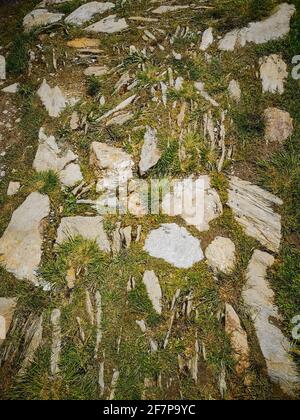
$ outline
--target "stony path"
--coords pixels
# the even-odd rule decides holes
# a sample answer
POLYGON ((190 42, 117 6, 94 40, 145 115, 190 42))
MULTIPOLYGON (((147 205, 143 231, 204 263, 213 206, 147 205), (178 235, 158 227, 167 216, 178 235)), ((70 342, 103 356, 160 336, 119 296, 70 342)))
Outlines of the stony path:
POLYGON ((261 10, 256 1, 129 1, 96 2, 64 0, 46 0, 0 8, 1 24, 13 16, 11 27, 0 33, 0 192, 2 220, 0 224, 0 396, 4 399, 271 399, 300 397, 299 344, 292 333, 292 316, 299 315, 299 263, 292 261, 290 290, 283 289, 284 268, 293 256, 299 261, 299 214, 295 214, 297 193, 291 194, 293 168, 298 171, 297 150, 291 161, 283 158, 299 133, 299 87, 295 62, 294 34, 300 11, 291 3, 270 0, 261 10), (281 156, 285 166, 278 169, 274 156, 281 156), (171 190, 166 188, 166 180, 173 182, 171 190))

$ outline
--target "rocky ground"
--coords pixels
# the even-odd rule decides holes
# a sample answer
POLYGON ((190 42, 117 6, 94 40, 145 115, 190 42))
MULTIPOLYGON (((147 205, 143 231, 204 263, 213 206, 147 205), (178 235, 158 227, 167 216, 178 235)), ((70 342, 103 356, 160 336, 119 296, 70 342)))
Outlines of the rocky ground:
POLYGON ((283 3, 278 0, 177 0, 173 1, 119 0, 92 2, 78 0, 2 1, 0 7, 0 194, 1 206, 0 237, 0 399, 244 399, 299 399, 300 381, 296 317, 300 315, 300 184, 300 90, 299 53, 300 0, 283 3), (174 189, 162 195, 162 211, 148 215, 147 181, 166 178, 175 180, 174 189), (181 209, 182 185, 190 178, 189 198, 194 190, 204 188, 204 218, 193 217, 189 208, 181 209), (103 215, 103 209, 116 205, 112 192, 120 177, 118 201, 121 213, 103 215), (124 190, 129 208, 124 206, 124 190))

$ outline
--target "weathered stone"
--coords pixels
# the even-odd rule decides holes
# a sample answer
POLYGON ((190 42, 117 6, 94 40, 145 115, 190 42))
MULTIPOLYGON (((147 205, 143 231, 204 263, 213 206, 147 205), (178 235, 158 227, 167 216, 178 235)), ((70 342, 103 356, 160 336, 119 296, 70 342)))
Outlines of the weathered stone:
POLYGON ((149 298, 152 303, 154 309, 160 316, 162 312, 162 293, 159 281, 157 277, 154 272, 155 271, 146 271, 144 274, 143 278, 143 282, 146 288, 147 292, 149 298))
POLYGON ((231 344, 234 354, 235 359, 237 363, 236 367, 236 371, 238 375, 242 375, 249 368, 250 364, 250 351, 248 343, 248 339, 246 331, 242 327, 240 320, 237 314, 232 306, 226 303, 225 312, 225 328, 226 332, 230 337, 231 344))
POLYGON ((53 118, 59 117, 60 113, 67 107, 67 102, 60 89, 58 86, 51 88, 48 84, 45 78, 42 84, 37 93, 46 109, 50 117, 55 117, 53 118))
POLYGON ((54 377, 60 372, 59 361, 60 363, 61 343, 62 338, 61 331, 61 311, 58 309, 54 309, 51 314, 52 334, 51 358, 50 365, 50 370, 53 377, 54 377))
POLYGON ((262 44, 271 41, 277 40, 287 35, 290 30, 290 21, 296 10, 295 6, 283 2, 276 10, 272 16, 260 22, 252 22, 247 27, 240 29, 236 29, 226 34, 219 44, 219 50, 232 51, 236 48, 243 47, 248 43, 262 44))
POLYGON ((293 120, 289 113, 276 108, 269 108, 265 110, 264 115, 266 125, 265 132, 265 139, 267 143, 271 143, 275 142, 283 144, 293 133, 293 120))
POLYGON ((99 39, 89 38, 77 38, 67 42, 67 46, 72 48, 79 49, 95 49, 99 48, 100 44, 100 40, 99 39))
POLYGON ((85 31, 90 32, 101 33, 105 33, 110 34, 120 32, 128 28, 128 24, 124 18, 120 18, 119 20, 116 15, 112 15, 108 17, 107 17, 96 23, 89 26, 85 29, 85 31))
POLYGON ((121 103, 111 110, 107 112, 98 119, 99 122, 106 119, 112 115, 117 113, 118 112, 123 110, 133 103, 136 98, 136 95, 132 95, 123 101, 121 103))
POLYGON ((0 346, 2 345, 10 328, 12 321, 17 302, 17 300, 13 298, 10 299, 6 298, 0 298, 0 346))
POLYGON ((141 159, 139 165, 140 174, 143 176, 149 169, 156 165, 161 157, 161 153, 158 147, 157 131, 148 126, 144 137, 144 143, 142 148, 141 159))
POLYGON ((134 163, 132 160, 131 156, 122 150, 108 145, 104 143, 92 142, 91 148, 90 163, 96 170, 100 178, 97 185, 97 191, 110 190, 115 190, 118 186, 126 184, 133 176, 132 170, 134 163))
POLYGON ((230 274, 234 270, 236 261, 236 249, 234 243, 228 238, 218 237, 206 248, 205 255, 208 261, 208 263, 212 268, 214 270, 220 271, 226 274, 230 274))
POLYGON ((100 77, 105 75, 108 73, 109 69, 107 66, 91 66, 86 69, 85 68, 84 75, 87 76, 93 76, 100 77))
POLYGON ((162 259, 178 268, 182 268, 186 269, 191 267, 196 263, 200 262, 204 257, 199 240, 191 235, 189 233, 186 229, 175 224, 163 224, 160 228, 151 232, 148 236, 145 243, 144 250, 148 252, 153 257, 162 259))
POLYGON ((230 98, 236 102, 239 103, 241 99, 241 90, 239 82, 235 80, 232 80, 229 85, 229 87, 228 89, 230 98))
MULTIPOLYGON (((8 86, 2 89, 2 92, 7 93, 14 94, 18 92, 19 88, 19 83, 15 83, 13 84, 8 86)), ((1 74, 1 69, 0 72, 1 74)))
POLYGON ((98 14, 102 14, 114 8, 116 4, 109 2, 104 2, 92 1, 81 6, 74 11, 65 19, 65 23, 80 26, 92 19, 94 15, 98 14))
POLYGON ((266 361, 268 372, 271 380, 280 386, 285 393, 293 396, 300 389, 300 378, 298 373, 296 364, 288 353, 291 349, 291 344, 279 328, 281 318, 278 309, 275 304, 275 294, 271 289, 266 279, 267 269, 274 264, 274 257, 267 253, 256 250, 249 264, 246 277, 246 284, 243 291, 243 298, 252 318, 261 350, 266 361))
POLYGON ((200 176, 199 178, 176 182, 173 189, 173 192, 169 192, 163 197, 162 206, 162 212, 172 217, 181 216, 185 221, 188 224, 196 227, 200 232, 209 230, 209 223, 223 214, 223 207, 219 196, 216 190, 211 188, 210 183, 210 178, 207 176, 200 176))
POLYGON ((83 176, 80 167, 80 165, 75 163, 71 163, 64 168, 59 174, 59 177, 62 184, 67 187, 73 187, 78 184, 83 180, 83 176))
POLYGON ((161 6, 152 11, 152 13, 158 14, 162 14, 176 12, 182 10, 187 9, 191 6, 187 5, 179 5, 177 6, 161 6))
POLYGON ((261 58, 260 61, 260 75, 262 82, 263 92, 266 93, 266 92, 284 94, 284 86, 286 81, 288 77, 288 69, 286 64, 279 55, 274 54, 269 56, 261 58))
POLYGON ((30 31, 38 27, 41 27, 53 24, 58 22, 61 21, 64 16, 64 14, 60 13, 52 13, 45 9, 36 9, 26 15, 23 21, 23 26, 26 31, 30 31))
POLYGON ((43 128, 41 128, 39 134, 39 145, 33 164, 33 168, 38 172, 45 172, 52 170, 58 174, 63 185, 68 187, 72 187, 83 180, 83 177, 79 165, 74 163, 78 157, 69 149, 63 152, 58 146, 54 137, 46 135, 43 128))
POLYGON ((12 196, 16 194, 19 190, 21 186, 22 185, 18 182, 10 182, 8 187, 7 194, 8 196, 12 196))
POLYGON ((284 203, 279 198, 257 186, 233 176, 230 180, 229 198, 228 205, 232 210, 237 221, 245 230, 246 234, 254 238, 271 251, 278 252, 281 241, 281 216, 272 209, 276 205, 280 206, 284 203))
POLYGON ((77 236, 80 236, 88 240, 95 241, 99 247, 101 251, 110 252, 110 244, 106 233, 103 226, 103 218, 99 216, 97 217, 90 217, 76 216, 74 217, 70 217, 62 218, 60 225, 57 232, 57 244, 61 244, 77 236))
POLYGON ((43 239, 42 234, 43 221, 49 215, 50 209, 50 202, 48 197, 37 192, 32 192, 24 202, 13 214, 10 222, 0 241, 0 258, 2 265, 19 279, 26 279, 31 281, 36 284, 38 283, 36 273, 40 263, 42 254, 41 248, 43 239))
POLYGON ((6 80, 6 61, 4 56, 0 55, 0 80, 6 80))
POLYGON ((75 131, 76 130, 79 128, 80 122, 80 118, 77 111, 74 111, 71 116, 70 122, 70 126, 71 130, 75 131))
POLYGON ((122 112, 118 114, 117 114, 106 122, 106 127, 108 127, 114 125, 122 126, 123 125, 129 121, 134 118, 134 114, 131 112, 122 112))
POLYGON ((200 49, 201 51, 205 51, 212 45, 214 40, 213 33, 213 28, 207 28, 209 29, 205 30, 202 36, 202 40, 201 42, 200 49))

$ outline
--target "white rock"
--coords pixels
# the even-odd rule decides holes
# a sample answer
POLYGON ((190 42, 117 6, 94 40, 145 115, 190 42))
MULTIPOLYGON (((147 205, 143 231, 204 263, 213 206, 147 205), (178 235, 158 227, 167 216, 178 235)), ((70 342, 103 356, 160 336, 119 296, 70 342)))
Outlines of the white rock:
POLYGON ((120 18, 120 19, 115 15, 110 15, 112 16, 107 17, 96 23, 89 26, 85 29, 85 31, 90 32, 101 33, 105 33, 110 34, 120 32, 128 28, 128 24, 124 18, 120 18))
POLYGON ((181 5, 183 6, 177 5, 179 6, 161 6, 156 9, 152 11, 152 13, 159 14, 171 13, 174 12, 179 11, 185 9, 187 9, 191 6, 187 5, 181 5))
POLYGON ((105 119, 118 112, 123 110, 133 103, 136 98, 136 95, 132 95, 123 101, 114 108, 111 110, 107 112, 98 119, 99 122, 105 119))
POLYGON ((77 236, 80 236, 88 240, 95 241, 99 247, 101 251, 110 252, 110 244, 106 233, 103 226, 103 218, 99 216, 91 217, 76 216, 74 217, 70 217, 62 218, 60 225, 57 232, 57 244, 61 244, 66 241, 77 236))
POLYGON ((275 142, 283 144, 293 133, 293 120, 289 113, 276 108, 267 108, 264 113, 265 125, 265 139, 267 144, 275 142))
POLYGON ((6 80, 6 61, 4 56, 0 55, 0 80, 6 80))
POLYGON ((257 186, 233 176, 230 180, 229 198, 228 205, 232 210, 236 220, 245 230, 246 234, 254 238, 271 251, 278 252, 281 241, 281 216, 272 209, 275 205, 279 206, 283 204, 282 200, 270 193, 257 186))
POLYGON ((144 143, 142 149, 141 157, 139 165, 140 174, 143 176, 149 169, 156 165, 161 157, 161 152, 158 147, 157 130, 147 126, 146 131, 144 138, 144 143))
POLYGON ((75 163, 70 163, 67 167, 60 172, 59 177, 62 184, 67 187, 73 187, 83 181, 83 176, 80 167, 80 165, 75 163))
POLYGON ((271 380, 280 386, 285 393, 293 396, 295 392, 299 390, 300 380, 296 364, 288 353, 291 349, 291 344, 279 328, 279 324, 281 320, 278 309, 275 304, 275 294, 271 289, 266 279, 267 269, 274 264, 274 258, 270 254, 259 251, 255 251, 248 267, 246 278, 246 284, 243 291, 243 298, 253 320, 258 340, 267 365, 268 372, 271 380))
POLYGON ((284 94, 284 86, 286 81, 288 77, 288 69, 286 64, 279 55, 274 54, 269 56, 261 58, 260 61, 260 76, 262 81, 263 91, 265 94, 266 92, 284 94))
POLYGON ((8 187, 7 194, 8 196, 12 196, 16 194, 19 190, 21 185, 19 182, 10 182, 8 187))
POLYGON ((232 306, 226 303, 225 312, 225 332, 229 335, 235 359, 237 363, 236 367, 236 371, 238 375, 242 375, 250 366, 250 351, 248 343, 248 339, 246 331, 242 327, 240 320, 237 314, 232 306))
POLYGON ((219 196, 216 190, 211 188, 210 183, 210 178, 207 176, 201 176, 196 179, 189 179, 182 181, 177 181, 174 186, 173 192, 169 192, 163 197, 162 204, 162 212, 172 217, 181 216, 188 225, 194 226, 201 232, 209 230, 209 223, 223 214, 223 207, 219 196))
POLYGON ((228 88, 230 98, 236 102, 239 103, 241 99, 241 94, 242 94, 239 82, 235 80, 231 80, 231 81, 228 88))
POLYGON ((296 10, 295 6, 283 2, 276 10, 272 16, 260 22, 253 22, 243 29, 236 29, 226 34, 219 44, 219 50, 232 51, 236 48, 243 47, 248 43, 262 44, 271 41, 277 40, 287 35, 290 30, 290 21, 296 10))
POLYGON ((2 92, 7 93, 14 94, 18 92, 19 88, 19 83, 15 83, 13 84, 8 86, 2 89, 2 92))
POLYGON ((212 45, 214 40, 213 33, 213 28, 207 28, 209 29, 205 30, 202 36, 202 40, 201 42, 200 49, 201 51, 205 51, 212 45))
POLYGON ((223 272, 221 273, 230 274, 234 270, 236 261, 236 249, 234 243, 228 238, 218 237, 206 248, 205 255, 208 261, 208 264, 215 270, 223 272))
POLYGON ((16 307, 17 301, 16 299, 0 298, 0 346, 2 345, 10 328, 14 313, 16 307))
POLYGON ((104 143, 92 142, 91 149, 90 162, 92 166, 94 166, 100 179, 98 180, 97 191, 110 190, 115 190, 116 187, 126 185, 129 180, 133 178, 133 172, 132 170, 134 163, 130 155, 120 149, 108 145, 104 143))
POLYGON ((162 293, 159 281, 154 272, 155 271, 146 271, 144 274, 143 278, 143 282, 146 288, 147 292, 149 298, 152 303, 154 309, 160 316, 162 312, 162 293))
POLYGON ((70 126, 71 130, 75 131, 76 130, 79 128, 80 120, 80 116, 79 118, 78 112, 74 111, 71 116, 70 122, 70 126))
POLYGON ((86 69, 85 68, 84 75, 87 76, 93 76, 100 77, 105 75, 109 72, 109 68, 106 66, 91 66, 86 69))
POLYGON ((134 114, 131 112, 121 112, 121 113, 116 115, 107 121, 105 125, 108 127, 113 125, 117 125, 121 126, 128 122, 129 121, 134 118, 134 114))
POLYGON ((199 240, 191 235, 189 233, 186 229, 175 224, 163 224, 160 228, 151 232, 146 239, 144 250, 148 252, 153 257, 162 259, 178 268, 182 268, 186 269, 191 267, 204 259, 199 240))
POLYGON ((54 309, 51 314, 52 334, 51 359, 50 368, 50 369, 52 376, 56 376, 60 371, 59 365, 60 359, 62 334, 61 333, 61 311, 58 309, 54 309))
POLYGON ((65 23, 80 26, 92 19, 94 15, 98 14, 102 14, 114 8, 116 4, 109 2, 100 2, 95 1, 84 4, 74 11, 65 19, 65 23))
POLYGON ((36 273, 40 263, 42 254, 42 244, 43 240, 42 235, 43 221, 49 215, 50 209, 50 202, 48 197, 37 192, 32 192, 25 201, 13 214, 10 222, 0 241, 0 252, 2 265, 10 272, 15 275, 17 279, 28 279, 37 285, 37 280, 36 273))
POLYGON ((61 89, 57 86, 53 88, 50 87, 45 79, 42 84, 37 93, 46 109, 50 117, 58 117, 61 113, 67 106, 67 102, 65 98, 62 93, 61 89))
POLYGON ((52 13, 45 9, 36 9, 26 15, 23 21, 24 30, 28 32, 35 28, 50 25, 58 22, 61 21, 64 16, 64 14, 58 13, 52 13))
POLYGON ((83 180, 83 177, 79 165, 74 163, 79 158, 69 149, 63 151, 59 148, 54 137, 46 135, 43 128, 41 128, 39 134, 39 145, 33 164, 33 168, 38 172, 46 172, 51 170, 58 174, 63 185, 68 187, 72 187, 83 180))

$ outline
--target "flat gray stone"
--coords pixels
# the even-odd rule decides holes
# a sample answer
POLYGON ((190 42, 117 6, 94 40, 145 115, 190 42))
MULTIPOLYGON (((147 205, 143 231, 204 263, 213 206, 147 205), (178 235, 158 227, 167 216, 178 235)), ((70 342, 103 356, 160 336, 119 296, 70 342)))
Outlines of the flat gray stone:
POLYGON ((20 182, 15 182, 11 181, 9 184, 8 188, 7 193, 8 196, 12 196, 18 193, 19 190, 21 186, 20 182))
POLYGON ((0 55, 0 80, 6 80, 6 61, 4 56, 0 55))
POLYGON ((107 17, 96 23, 89 26, 85 29, 86 32, 103 33, 111 34, 120 32, 128 28, 128 25, 125 18, 117 18, 117 16, 116 15, 112 15, 107 17))
POLYGON ((144 274, 143 278, 143 282, 146 288, 148 296, 152 304, 155 311, 160 315, 161 315, 162 311, 162 293, 159 281, 157 277, 154 272, 155 271, 146 271, 144 274))
POLYGON ((275 303, 275 296, 266 279, 267 270, 274 264, 274 257, 267 253, 256 250, 249 264, 246 276, 246 283, 242 295, 253 321, 261 350, 266 361, 268 371, 270 378, 274 383, 278 384, 285 393, 292 396, 299 390, 300 383, 300 379, 296 364, 289 353, 291 349, 291 344, 278 327, 281 321, 281 317, 275 303))
POLYGON ((161 157, 161 152, 158 147, 158 143, 157 132, 156 130, 148 126, 145 133, 140 162, 139 165, 140 174, 143 176, 148 170, 155 166, 161 157))
POLYGON ((205 30, 202 36, 202 40, 201 42, 200 49, 201 51, 205 51, 212 45, 214 40, 213 33, 213 28, 207 28, 209 29, 205 30))
POLYGON ((91 217, 76 216, 74 217, 70 217, 62 218, 60 225, 57 232, 57 244, 61 244, 77 236, 81 236, 85 239, 95 241, 99 247, 100 250, 106 252, 110 252, 110 244, 106 233, 103 226, 103 218, 99 216, 91 217))
POLYGON ((274 252, 278 252, 280 246, 282 234, 281 233, 281 216, 274 211, 274 206, 279 206, 283 204, 282 200, 272 194, 257 186, 248 182, 232 176, 230 180, 229 199, 228 204, 232 211, 237 222, 244 228, 247 235, 256 239, 264 246, 274 252))
POLYGON ((271 41, 278 40, 289 34, 290 28, 290 22, 292 17, 296 11, 295 5, 284 3, 277 7, 273 15, 270 17, 260 22, 252 22, 247 27, 240 29, 236 29, 226 34, 219 44, 219 49, 225 51, 232 51, 237 48, 243 47, 248 43, 262 44, 271 41))
POLYGON ((65 23, 74 25, 81 26, 92 19, 94 15, 98 14, 102 14, 114 8, 116 4, 109 2, 103 2, 93 1, 88 3, 84 4, 74 11, 65 19, 65 23))
POLYGON ((50 209, 50 202, 48 196, 33 191, 24 202, 13 214, 10 222, 0 241, 0 247, 1 263, 7 271, 15 275, 16 278, 22 280, 26 279, 31 281, 37 285, 37 272, 41 260, 42 252, 42 245, 43 239, 42 235, 43 221, 49 215, 50 209))
POLYGON ((95 168, 99 179, 97 186, 97 191, 114 190, 121 185, 126 185, 129 180, 133 178, 133 170, 134 163, 130 155, 125 152, 121 149, 110 146, 104 143, 93 142, 91 146, 90 161, 91 165, 95 168))
POLYGON ((67 106, 67 101, 62 92, 60 88, 57 86, 53 88, 50 87, 45 79, 37 92, 37 93, 46 109, 50 117, 54 117, 55 118, 59 117, 62 112, 67 106))
POLYGON ((105 75, 108 74, 109 70, 110 69, 106 66, 91 66, 87 68, 86 68, 84 72, 84 75, 87 76, 93 76, 100 77, 105 75))
POLYGON ((218 237, 206 248, 205 255, 208 261, 208 263, 212 268, 214 270, 219 271, 225 274, 230 274, 234 270, 236 262, 236 249, 234 243, 228 238, 218 237))
POLYGON ((223 207, 219 196, 216 190, 211 188, 210 183, 210 178, 206 175, 193 179, 188 179, 184 181, 179 181, 174 184, 173 192, 169 192, 163 197, 162 206, 163 213, 172 217, 181 216, 188 225, 194 226, 201 232, 209 230, 209 223, 223 214, 223 207))
POLYGON ((69 149, 62 151, 58 146, 54 137, 46 135, 43 128, 41 128, 39 134, 39 144, 33 164, 33 168, 38 172, 46 172, 51 170, 58 174, 63 185, 67 187, 72 187, 82 181, 83 177, 79 165, 75 163, 79 157, 69 149))
POLYGON ((152 11, 152 13, 159 14, 171 13, 180 11, 181 10, 187 9, 191 6, 187 5, 170 6, 172 5, 168 6, 161 6, 152 11))
POLYGON ((190 268, 195 264, 203 260, 204 256, 201 247, 200 241, 189 233, 186 229, 175 224, 163 224, 160 228, 151 232, 148 236, 145 243, 144 250, 148 252, 153 257, 165 260, 176 267, 185 269, 190 268))
POLYGON ((14 94, 18 92, 19 88, 19 83, 15 83, 13 84, 8 86, 2 89, 2 92, 7 93, 14 94))
POLYGON ((228 88, 230 98, 236 102, 239 103, 241 99, 241 94, 242 94, 239 82, 235 80, 231 80, 231 81, 228 88))
POLYGON ((59 13, 54 13, 50 12, 46 9, 36 9, 24 16, 23 24, 25 31, 29 32, 33 29, 53 24, 59 22, 63 19, 64 15, 65 14, 59 13))

